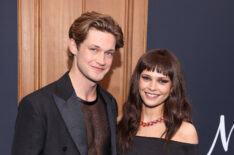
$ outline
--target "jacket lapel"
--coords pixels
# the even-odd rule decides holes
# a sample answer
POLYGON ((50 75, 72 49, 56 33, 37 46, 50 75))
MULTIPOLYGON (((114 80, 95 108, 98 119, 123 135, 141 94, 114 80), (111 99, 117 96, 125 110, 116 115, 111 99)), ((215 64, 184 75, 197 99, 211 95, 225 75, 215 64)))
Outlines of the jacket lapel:
POLYGON ((88 150, 87 134, 85 122, 83 117, 80 105, 75 102, 75 98, 73 97, 69 98, 67 102, 55 95, 54 94, 54 99, 58 108, 70 134, 78 149, 81 155, 86 155, 88 154, 87 150, 88 150))
POLYGON ((107 107, 107 111, 108 117, 111 133, 111 149, 112 155, 116 155, 116 123, 117 107, 115 107, 116 103, 115 101, 106 94, 104 90, 102 90, 99 86, 100 90, 100 91, 106 103, 107 107))
MULTIPOLYGON (((53 96, 56 104, 58 108, 70 134, 79 151, 81 155, 87 155, 88 153, 88 143, 86 127, 82 112, 80 105, 75 102, 75 95, 72 94, 75 93, 68 74, 70 72, 67 72, 62 78, 57 81, 57 88, 55 93, 53 96)), ((117 109, 117 105, 114 99, 109 96, 101 87, 98 87, 99 91, 103 97, 106 103, 107 107, 107 112, 111 133, 111 145, 112 155, 116 155, 116 125, 117 109)))
POLYGON ((75 93, 70 80, 70 79, 67 72, 58 82, 57 87, 57 92, 53 95, 55 102, 62 117, 71 136, 81 155, 87 155, 88 153, 88 143, 86 127, 82 112, 80 105, 81 104, 77 104, 75 96, 75 95, 72 94, 75 93))

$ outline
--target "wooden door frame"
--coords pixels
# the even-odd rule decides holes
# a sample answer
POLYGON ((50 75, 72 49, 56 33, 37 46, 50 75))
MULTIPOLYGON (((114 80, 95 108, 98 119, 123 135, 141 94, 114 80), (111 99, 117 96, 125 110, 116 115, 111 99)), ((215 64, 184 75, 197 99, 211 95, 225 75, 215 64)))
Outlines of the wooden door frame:
MULTIPOLYGON (((120 50, 120 57, 122 57, 122 63, 118 71, 121 73, 122 77, 121 81, 117 85, 112 81, 117 79, 116 73, 113 73, 115 76, 110 78, 110 83, 107 87, 103 83, 103 87, 113 94, 117 98, 120 114, 122 105, 127 98, 129 87, 129 81, 134 68, 140 56, 144 53, 146 49, 147 27, 148 5, 148 0, 97 0, 103 5, 97 5, 90 0, 77 0, 73 2, 80 3, 77 15, 78 17, 83 12, 91 10, 109 14, 119 22, 124 32, 124 36, 125 44, 124 48, 120 50), (118 2, 121 2, 122 7, 124 7, 124 13, 112 12, 116 8, 110 4, 118 2), (108 4, 108 7, 104 6, 108 4)), ((43 82, 44 76, 42 71, 43 63, 42 64, 43 57, 42 40, 44 39, 42 33, 42 24, 44 4, 49 1, 41 0, 18 0, 18 101, 22 100, 22 97, 38 89, 51 82, 52 81, 43 82)), ((55 75, 56 78, 52 80, 57 80, 60 75, 55 75)))

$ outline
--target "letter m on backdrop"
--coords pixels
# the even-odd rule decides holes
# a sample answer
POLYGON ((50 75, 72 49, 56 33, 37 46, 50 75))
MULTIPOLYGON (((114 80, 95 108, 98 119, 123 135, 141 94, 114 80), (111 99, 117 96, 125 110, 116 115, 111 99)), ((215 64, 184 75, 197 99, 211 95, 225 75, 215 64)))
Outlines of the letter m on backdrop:
POLYGON ((219 135, 220 135, 223 148, 224 148, 225 152, 229 151, 228 150, 229 141, 234 128, 234 124, 232 127, 228 135, 228 138, 226 138, 225 122, 225 118, 224 115, 221 115, 220 118, 220 123, 218 129, 216 133, 216 135, 210 148, 209 153, 208 151, 207 155, 211 155, 212 152, 214 148, 217 141, 219 135))

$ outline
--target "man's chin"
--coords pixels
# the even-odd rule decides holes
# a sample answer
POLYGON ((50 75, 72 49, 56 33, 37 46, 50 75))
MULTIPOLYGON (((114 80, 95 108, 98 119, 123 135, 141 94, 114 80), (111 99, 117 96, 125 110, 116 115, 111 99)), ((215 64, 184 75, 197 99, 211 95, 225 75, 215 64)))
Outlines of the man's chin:
POLYGON ((103 81, 104 76, 99 78, 97 77, 93 78, 89 78, 89 80, 95 83, 97 83, 101 81, 102 79, 103 81))

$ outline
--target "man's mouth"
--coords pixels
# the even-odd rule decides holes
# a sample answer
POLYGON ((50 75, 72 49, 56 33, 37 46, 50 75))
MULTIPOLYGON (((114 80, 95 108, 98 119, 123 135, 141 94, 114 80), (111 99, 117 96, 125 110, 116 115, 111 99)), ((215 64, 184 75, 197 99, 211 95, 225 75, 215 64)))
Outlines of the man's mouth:
POLYGON ((92 66, 96 71, 103 71, 105 69, 101 67, 92 66))

